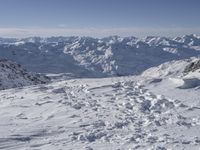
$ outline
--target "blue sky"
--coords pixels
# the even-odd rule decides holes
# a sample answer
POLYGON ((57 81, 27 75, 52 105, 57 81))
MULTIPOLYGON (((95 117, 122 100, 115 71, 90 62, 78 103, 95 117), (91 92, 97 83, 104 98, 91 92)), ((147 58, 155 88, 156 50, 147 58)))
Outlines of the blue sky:
POLYGON ((35 36, 39 35, 43 36, 58 35, 67 35, 102 36, 106 36, 110 34, 117 34, 123 36, 135 35, 135 36, 158 35, 172 36, 195 33, 200 35, 200 0, 0 0, 0 17, 1 21, 0 26, 0 36, 35 36))

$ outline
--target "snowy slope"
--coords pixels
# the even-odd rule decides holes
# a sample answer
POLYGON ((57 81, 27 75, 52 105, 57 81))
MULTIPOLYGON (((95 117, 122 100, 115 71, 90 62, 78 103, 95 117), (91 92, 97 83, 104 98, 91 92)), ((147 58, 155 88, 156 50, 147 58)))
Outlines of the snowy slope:
MULTIPOLYGON (((197 86, 199 85, 200 75, 200 58, 198 57, 192 57, 194 58, 180 60, 178 61, 172 61, 165 63, 162 64, 156 67, 153 67, 143 72, 141 76, 146 80, 152 80, 152 82, 160 81, 163 79, 171 79, 171 81, 173 81, 178 84, 184 84, 187 82, 188 84, 193 83, 197 86)), ((189 85, 192 87, 195 87, 191 85, 189 85)))
POLYGON ((156 94, 161 94, 174 99, 178 99, 188 104, 194 103, 194 106, 199 105, 200 75, 199 62, 199 58, 193 58, 184 60, 169 62, 156 67, 151 68, 147 70, 142 74, 140 82, 145 85, 145 87, 156 94))
POLYGON ((200 55, 200 38, 195 35, 189 35, 187 36, 174 38, 158 37, 149 36, 143 39, 139 39, 135 37, 123 37, 113 36, 104 38, 80 37, 56 37, 44 38, 36 37, 21 39, 0 39, 0 58, 7 58, 23 65, 30 71, 44 73, 68 73, 76 75, 78 77, 97 77, 116 76, 133 75, 138 74, 151 67, 157 66, 168 61, 184 59, 200 55))
POLYGON ((162 64, 158 66, 153 67, 146 70, 142 73, 142 76, 145 78, 159 78, 166 77, 170 78, 168 77, 180 76, 182 75, 184 71, 186 66, 190 64, 189 63, 193 60, 191 59, 195 59, 196 58, 192 58, 190 59, 185 59, 177 61, 170 61, 162 64))
POLYGON ((23 150, 28 149, 32 150, 39 149, 47 150, 66 149, 81 149, 86 150, 97 149, 108 149, 112 150, 117 149, 137 149, 141 150, 146 149, 175 149, 179 150, 186 149, 198 150, 200 146, 200 117, 200 104, 193 106, 193 102, 187 105, 179 100, 168 98, 164 96, 154 94, 137 83, 137 77, 124 78, 90 79, 69 80, 52 83, 48 85, 42 85, 20 89, 7 90, 0 92, 0 148, 5 149, 23 150))
POLYGON ((9 61, 0 61, 0 81, 2 81, 3 88, 15 88, 0 91, 0 149, 11 150, 34 150, 38 149, 47 150, 72 150, 76 149, 85 150, 122 150, 126 149, 135 150, 135 149, 142 150, 200 150, 200 103, 199 99, 200 87, 200 65, 199 60, 200 48, 199 41, 200 39, 196 34, 172 39, 163 37, 148 37, 144 39, 140 39, 133 37, 128 37, 124 38, 115 36, 99 39, 84 37, 65 37, 14 39, 0 39, 0 56, 3 58, 9 58, 25 65, 29 70, 43 72, 50 72, 49 77, 52 78, 52 82, 47 84, 37 84, 46 82, 47 78, 35 74, 29 73, 16 64, 9 61), (88 77, 122 76, 123 77, 97 78, 83 78, 88 77), (142 73, 140 72, 144 71, 141 75, 131 76, 129 75, 142 73), (83 77, 80 79, 75 77, 83 77))
POLYGON ((37 84, 43 84, 48 82, 49 80, 49 78, 42 75, 30 73, 28 72, 19 65, 10 61, 6 60, 0 60, 0 90, 4 89, 20 87, 25 86, 37 84))

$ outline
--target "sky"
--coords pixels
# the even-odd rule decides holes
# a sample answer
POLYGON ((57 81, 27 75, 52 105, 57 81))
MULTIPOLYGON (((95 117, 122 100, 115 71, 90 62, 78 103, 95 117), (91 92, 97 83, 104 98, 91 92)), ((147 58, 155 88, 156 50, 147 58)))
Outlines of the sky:
POLYGON ((162 36, 180 36, 186 34, 200 34, 200 0, 0 0, 0 36, 5 37, 16 37, 39 36, 69 36, 73 35, 101 37, 112 35, 127 36, 138 36, 138 37, 151 35, 162 36))

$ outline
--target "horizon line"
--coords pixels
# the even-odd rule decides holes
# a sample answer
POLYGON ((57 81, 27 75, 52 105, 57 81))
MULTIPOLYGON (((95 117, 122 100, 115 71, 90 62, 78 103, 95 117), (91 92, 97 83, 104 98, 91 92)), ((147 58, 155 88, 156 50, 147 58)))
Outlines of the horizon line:
POLYGON ((174 37, 195 34, 200 34, 200 27, 156 27, 121 27, 109 28, 95 27, 91 27, 85 28, 87 27, 80 28, 60 27, 0 27, 0 37, 5 38, 18 38, 39 37, 56 37, 61 36, 65 37, 72 36, 80 36, 101 38, 105 37, 114 36, 116 35, 122 37, 128 37, 132 36, 142 38, 140 37, 155 36, 174 37))

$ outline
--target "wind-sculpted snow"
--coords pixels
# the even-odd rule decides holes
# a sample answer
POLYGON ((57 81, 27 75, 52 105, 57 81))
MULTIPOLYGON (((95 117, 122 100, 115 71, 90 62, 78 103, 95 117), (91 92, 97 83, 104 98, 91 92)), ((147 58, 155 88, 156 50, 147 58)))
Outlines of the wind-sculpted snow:
POLYGON ((32 150, 39 149, 47 150, 64 149, 83 149, 88 150, 97 149, 108 149, 112 150, 117 149, 141 149, 160 149, 198 149, 200 145, 199 124, 200 126, 200 109, 198 105, 194 107, 183 103, 175 99, 171 99, 161 95, 156 95, 145 88, 137 82, 136 78, 109 78, 105 79, 78 79, 55 82, 47 85, 40 85, 32 87, 27 87, 23 89, 15 89, 2 91, 0 94, 0 149, 5 149, 23 150, 28 149, 32 150))
POLYGON ((200 86, 200 60, 198 57, 194 57, 192 58, 183 60, 175 61, 168 62, 160 65, 156 67, 153 67, 147 70, 142 73, 142 77, 154 84, 157 83, 161 82, 164 80, 168 80, 166 81, 171 82, 178 88, 185 89, 196 88, 200 86))
POLYGON ((189 35, 187 36, 174 38, 158 37, 149 36, 143 39, 139 39, 135 37, 123 37, 113 36, 100 39, 88 37, 59 37, 43 38, 37 37, 21 39, 0 39, 0 57, 15 61, 24 66, 30 71, 42 73, 71 73, 78 77, 94 77, 117 76, 133 75, 138 74, 151 67, 157 66, 165 62, 189 58, 193 56, 197 57, 200 53, 200 38, 195 35, 189 35))

